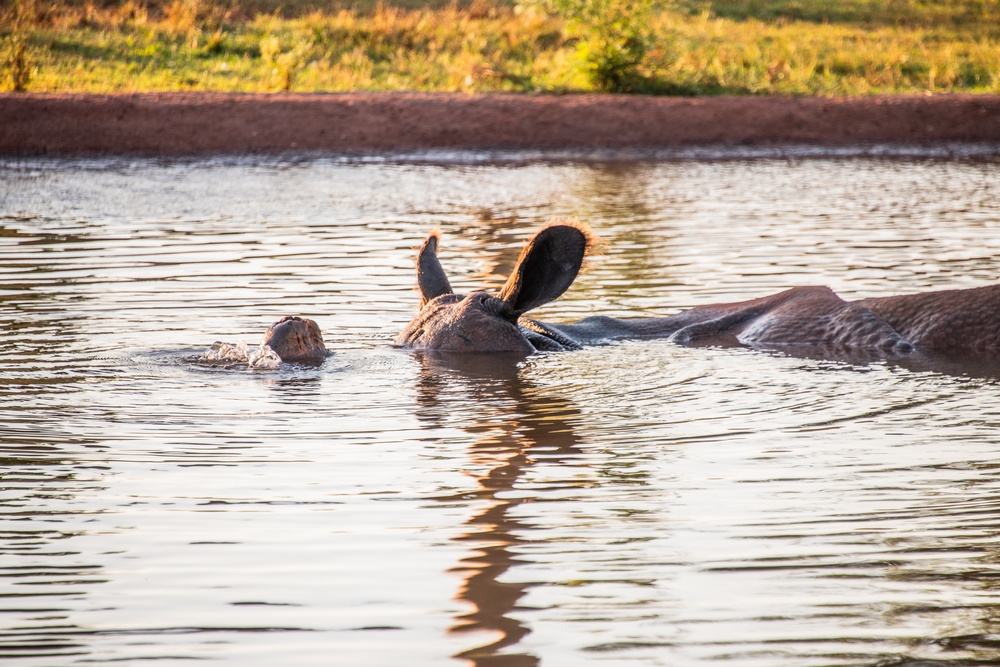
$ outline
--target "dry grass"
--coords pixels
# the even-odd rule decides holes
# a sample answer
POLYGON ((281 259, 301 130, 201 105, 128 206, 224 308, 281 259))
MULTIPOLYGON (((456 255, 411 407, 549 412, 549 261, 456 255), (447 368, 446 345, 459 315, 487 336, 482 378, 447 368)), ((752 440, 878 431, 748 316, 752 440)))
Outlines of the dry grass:
MULTIPOLYGON (((304 0, 281 3, 258 0, 222 5, 203 0, 128 1, 102 5, 74 0, 45 6, 33 23, 16 27, 8 10, 3 34, 8 55, 20 43, 20 62, 31 63, 30 69, 17 69, 7 57, 8 82, 15 73, 33 90, 98 92, 181 90, 256 91, 432 90, 447 91, 593 91, 578 40, 561 20, 533 8, 502 4, 399 1, 393 4, 362 4, 320 9, 304 0)), ((934 91, 1000 92, 1000 9, 996 3, 964 0, 925 6, 913 0, 892 2, 787 0, 761 4, 716 2, 715 11, 682 5, 656 13, 650 22, 652 41, 637 68, 651 92, 683 94, 778 94, 845 95, 934 91)))

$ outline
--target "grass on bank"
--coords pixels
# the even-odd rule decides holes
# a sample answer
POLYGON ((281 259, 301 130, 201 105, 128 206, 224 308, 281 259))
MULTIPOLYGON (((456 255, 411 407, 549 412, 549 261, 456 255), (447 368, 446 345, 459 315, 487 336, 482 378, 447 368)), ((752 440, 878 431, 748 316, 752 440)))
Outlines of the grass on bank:
POLYGON ((617 89, 651 93, 854 95, 926 92, 1000 92, 1000 4, 993 0, 954 0, 927 4, 912 0, 717 0, 713 4, 682 0, 668 7, 618 0, 618 6, 648 12, 633 26, 573 16, 574 1, 591 8, 596 0, 569 0, 569 9, 537 0, 516 4, 475 0, 468 4, 445 3, 440 0, 397 0, 392 3, 341 5, 295 0, 234 0, 225 5, 202 0, 129 0, 99 4, 82 0, 8 0, 3 6, 2 87, 37 91, 122 92, 176 90, 255 91, 321 91, 374 90, 569 92, 613 89, 594 76, 603 61, 621 56, 627 70, 617 89), (621 34, 630 30, 643 42, 633 52, 621 34), (602 32, 617 30, 610 41, 600 42, 602 32))

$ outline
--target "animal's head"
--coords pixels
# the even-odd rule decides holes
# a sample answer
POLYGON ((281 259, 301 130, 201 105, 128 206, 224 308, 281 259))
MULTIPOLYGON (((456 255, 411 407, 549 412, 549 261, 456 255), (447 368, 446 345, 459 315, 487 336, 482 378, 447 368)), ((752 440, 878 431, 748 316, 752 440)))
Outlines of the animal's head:
POLYGON ((295 316, 289 316, 281 319, 271 325, 264 334, 262 345, 267 345, 280 357, 283 362, 318 363, 327 357, 329 353, 324 343, 319 326, 313 320, 295 316))
POLYGON ((574 222, 553 222, 540 229, 527 243, 506 283, 496 296, 480 291, 464 296, 454 293, 437 257, 439 235, 435 231, 423 243, 417 258, 417 273, 421 304, 419 312, 396 340, 398 346, 450 352, 533 352, 540 347, 559 349, 559 343, 518 325, 519 318, 527 312, 560 297, 575 279, 594 238, 585 225, 574 222))

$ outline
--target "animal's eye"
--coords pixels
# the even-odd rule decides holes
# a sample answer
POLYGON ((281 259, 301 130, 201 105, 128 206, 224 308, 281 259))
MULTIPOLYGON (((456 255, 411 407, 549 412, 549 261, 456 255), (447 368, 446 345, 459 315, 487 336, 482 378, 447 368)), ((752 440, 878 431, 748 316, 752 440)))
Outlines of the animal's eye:
POLYGON ((478 296, 478 301, 483 309, 487 312, 502 317, 509 317, 508 307, 506 303, 497 297, 483 293, 478 296))
POLYGON ((466 303, 484 305, 492 298, 489 295, 483 292, 474 292, 465 297, 466 303))

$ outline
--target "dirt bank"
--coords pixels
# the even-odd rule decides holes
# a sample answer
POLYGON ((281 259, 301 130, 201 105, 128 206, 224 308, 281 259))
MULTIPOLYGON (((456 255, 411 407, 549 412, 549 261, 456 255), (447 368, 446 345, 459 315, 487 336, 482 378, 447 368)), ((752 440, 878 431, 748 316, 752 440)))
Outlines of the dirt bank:
POLYGON ((303 150, 370 152, 435 149, 649 149, 706 145, 733 146, 814 145, 818 146, 923 145, 951 142, 1000 143, 1000 96, 916 96, 837 99, 773 97, 668 98, 583 95, 543 96, 496 94, 482 95, 405 93, 279 94, 162 93, 125 95, 0 94, 0 154, 124 154, 179 155, 263 153, 303 150))

